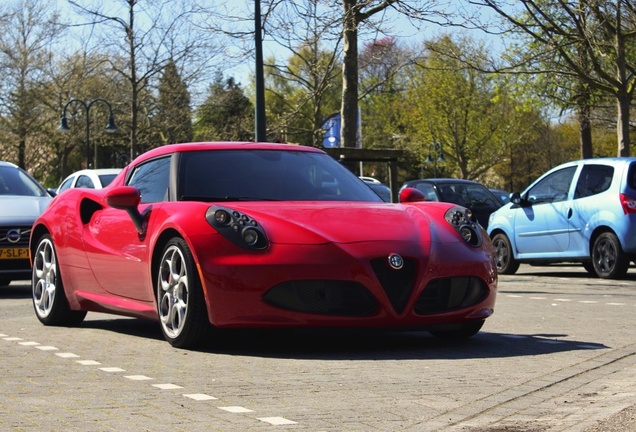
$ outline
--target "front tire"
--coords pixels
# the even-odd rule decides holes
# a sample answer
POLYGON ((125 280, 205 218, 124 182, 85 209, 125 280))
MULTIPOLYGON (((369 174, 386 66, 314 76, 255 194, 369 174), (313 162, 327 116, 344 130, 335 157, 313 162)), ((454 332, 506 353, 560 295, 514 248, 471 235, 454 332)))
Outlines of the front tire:
POLYGON ((42 324, 53 326, 74 326, 80 324, 84 319, 87 313, 86 311, 75 311, 71 310, 65 294, 63 282, 59 270, 54 244, 50 235, 46 234, 40 238, 33 258, 32 281, 32 296, 34 309, 37 317, 42 324))
POLYGON ((157 273, 157 300, 158 314, 165 339, 173 346, 177 348, 193 348, 203 343, 210 335, 212 327, 208 319, 207 310, 201 284, 191 252, 183 239, 176 237, 167 242, 163 252, 157 273))
POLYGON ((628 270, 629 266, 629 259, 623 251, 618 238, 612 232, 604 232, 597 237, 593 243, 591 256, 594 269, 596 273, 600 278, 613 279, 618 279, 624 277, 628 270))
POLYGON ((492 240, 495 256, 495 262, 498 273, 509 275, 515 274, 521 264, 516 260, 514 258, 510 242, 505 234, 499 233, 494 236, 492 240))

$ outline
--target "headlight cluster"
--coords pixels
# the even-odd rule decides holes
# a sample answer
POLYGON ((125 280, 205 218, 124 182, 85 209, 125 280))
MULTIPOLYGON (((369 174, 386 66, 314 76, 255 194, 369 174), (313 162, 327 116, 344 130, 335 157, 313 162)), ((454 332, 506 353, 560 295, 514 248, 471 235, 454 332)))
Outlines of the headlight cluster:
POLYGON ((267 236, 261 226, 252 218, 245 214, 232 209, 218 206, 211 206, 206 213, 206 220, 221 234, 236 245, 250 249, 254 249, 261 250, 267 248, 268 244, 267 236))
POLYGON ((471 246, 478 247, 481 245, 482 239, 481 229, 474 218, 471 210, 460 206, 456 206, 448 210, 445 215, 446 221, 453 226, 466 242, 471 246))

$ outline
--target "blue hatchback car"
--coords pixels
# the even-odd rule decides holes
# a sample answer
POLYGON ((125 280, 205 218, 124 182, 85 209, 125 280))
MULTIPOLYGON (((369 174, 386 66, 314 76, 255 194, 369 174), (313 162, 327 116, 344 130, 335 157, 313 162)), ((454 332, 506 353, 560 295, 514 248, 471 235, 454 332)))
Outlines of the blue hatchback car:
POLYGON ((563 164, 550 170, 535 181, 522 193, 511 193, 511 201, 490 216, 488 227, 488 233, 495 249, 495 259, 498 272, 502 274, 514 274, 521 263, 540 263, 579 262, 590 274, 605 278, 616 279, 624 277, 632 260, 636 259, 636 157, 616 157, 579 160, 563 164))

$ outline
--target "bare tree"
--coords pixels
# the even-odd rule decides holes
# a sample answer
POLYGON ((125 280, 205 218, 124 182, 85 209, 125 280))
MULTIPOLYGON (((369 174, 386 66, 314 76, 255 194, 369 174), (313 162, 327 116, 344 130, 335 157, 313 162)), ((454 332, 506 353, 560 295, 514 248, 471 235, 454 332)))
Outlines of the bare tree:
MULTIPOLYGON (((558 0, 520 0, 512 2, 501 0, 471 0, 470 3, 489 8, 505 19, 513 28, 529 37, 533 43, 544 47, 543 55, 556 55, 560 62, 552 64, 561 66, 552 71, 560 76, 581 81, 578 103, 584 110, 589 96, 584 86, 611 96, 616 99, 617 113, 618 156, 630 156, 629 122, 630 116, 629 110, 636 82, 636 57, 630 54, 629 46, 633 47, 636 39, 636 6, 633 1, 627 0, 604 1, 600 0, 580 0, 576 2, 566 2, 558 0)), ((586 114, 579 109, 580 114, 586 114)))
POLYGON ((144 114, 149 115, 153 108, 146 105, 143 99, 143 94, 149 94, 166 65, 171 61, 177 64, 189 64, 190 71, 182 76, 186 83, 195 78, 201 79, 201 73, 206 70, 202 65, 207 63, 217 55, 219 47, 213 42, 211 33, 196 31, 201 25, 194 21, 202 16, 191 0, 118 0, 109 2, 106 6, 102 1, 95 1, 90 5, 85 1, 68 0, 70 4, 82 15, 88 18, 88 22, 82 23, 95 29, 95 48, 101 50, 107 50, 115 54, 114 58, 126 57, 124 62, 111 61, 112 69, 129 84, 130 130, 130 146, 131 158, 144 151, 144 147, 151 146, 157 143, 145 143, 138 138, 144 114))
POLYGON ((37 0, 25 0, 17 2, 2 3, 0 14, 0 31, 3 35, 0 39, 0 69, 3 78, 0 87, 0 109, 3 129, 10 132, 9 142, 18 141, 10 145, 17 154, 17 164, 24 168, 27 164, 27 145, 29 138, 42 129, 41 125, 43 113, 42 99, 44 95, 42 89, 47 79, 46 74, 52 54, 52 46, 62 30, 58 22, 58 16, 49 6, 37 0))
POLYGON ((351 0, 342 0, 343 12, 343 77, 341 119, 341 138, 343 147, 356 147, 359 90, 358 85, 359 72, 358 63, 358 40, 359 30, 362 24, 379 29, 383 23, 384 17, 376 22, 371 21, 373 17, 387 11, 402 15, 411 20, 417 26, 433 23, 438 24, 440 19, 448 24, 449 10, 447 2, 431 0, 406 1, 402 0, 369 0, 365 1, 351 0))
POLYGON ((284 112, 275 127, 282 130, 286 136, 286 126, 295 123, 295 119, 309 111, 312 115, 309 120, 313 146, 319 146, 322 140, 321 131, 326 114, 325 109, 329 95, 333 93, 334 81, 339 75, 340 48, 341 34, 339 30, 340 17, 335 9, 327 7, 321 0, 304 0, 295 2, 275 2, 270 5, 276 7, 276 13, 269 13, 266 28, 272 41, 290 52, 289 60, 284 64, 277 63, 273 56, 266 66, 268 75, 276 84, 284 82, 286 86, 278 85, 268 85, 267 90, 278 101, 285 103, 284 112), (290 84, 296 89, 301 89, 305 96, 299 100, 279 91, 279 87, 289 88, 290 84))

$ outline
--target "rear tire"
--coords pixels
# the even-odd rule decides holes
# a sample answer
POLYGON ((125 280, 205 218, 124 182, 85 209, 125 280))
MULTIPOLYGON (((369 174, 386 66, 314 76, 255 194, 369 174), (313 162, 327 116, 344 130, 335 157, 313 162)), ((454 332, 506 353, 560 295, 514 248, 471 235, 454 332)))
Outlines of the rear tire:
POLYGON ((520 265, 514 258, 510 242, 505 234, 500 233, 493 236, 492 242, 495 254, 495 262, 498 273, 501 274, 511 275, 516 273, 520 265))
POLYGON ((42 324, 52 326, 74 326, 80 324, 84 319, 87 313, 86 311, 71 311, 65 292, 57 261, 54 243, 50 235, 46 234, 39 239, 33 259, 32 278, 32 296, 34 309, 37 317, 42 324))
POLYGON ((213 329, 209 321, 205 300, 193 257, 185 241, 178 237, 169 240, 164 249, 156 276, 157 284, 157 300, 158 314, 162 331, 166 340, 175 348, 194 348, 200 345, 210 337, 213 329))
POLYGON ((604 232, 596 238, 592 247, 592 252, 591 256, 594 269, 596 273, 600 278, 613 279, 619 279, 625 276, 628 270, 630 261, 626 254, 623 251, 619 241, 615 234, 608 232, 604 232))

